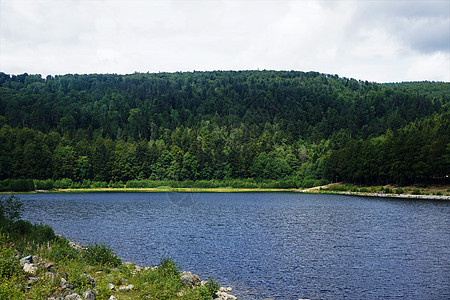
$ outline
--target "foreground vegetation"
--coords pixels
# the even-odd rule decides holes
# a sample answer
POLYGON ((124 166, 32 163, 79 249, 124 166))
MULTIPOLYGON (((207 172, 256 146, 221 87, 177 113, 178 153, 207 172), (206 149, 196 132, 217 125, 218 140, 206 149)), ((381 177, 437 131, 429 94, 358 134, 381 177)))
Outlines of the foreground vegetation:
POLYGON ((21 179, 53 180, 55 188, 98 185, 126 185, 133 180, 147 180, 161 187, 163 181, 192 182, 243 181, 245 185, 252 180, 256 182, 277 181, 284 187, 305 187, 313 180, 339 181, 368 185, 379 184, 448 183, 447 173, 450 168, 450 83, 434 82, 415 82, 396 84, 380 84, 313 72, 258 71, 224 72, 209 72, 108 75, 68 75, 43 78, 39 75, 11 75, 0 73, 0 180, 21 179))
POLYGON ((84 295, 85 299, 94 293, 96 299, 212 299, 219 288, 218 284, 210 279, 206 284, 195 286, 186 285, 183 281, 176 265, 169 259, 162 259, 159 267, 143 268, 127 263, 123 264, 113 253, 109 247, 95 244, 79 250, 64 238, 56 236, 51 228, 45 225, 31 223, 20 219, 21 213, 21 203, 16 196, 0 196, 0 299, 49 299, 77 294, 84 295))

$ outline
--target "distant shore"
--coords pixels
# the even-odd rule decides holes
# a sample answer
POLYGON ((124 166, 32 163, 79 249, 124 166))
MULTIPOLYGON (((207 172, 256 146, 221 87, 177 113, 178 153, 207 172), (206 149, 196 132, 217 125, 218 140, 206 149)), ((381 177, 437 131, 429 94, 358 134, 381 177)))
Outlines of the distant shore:
POLYGON ((356 196, 389 198, 412 199, 437 200, 450 200, 450 186, 448 185, 424 187, 410 186, 406 186, 402 187, 389 185, 372 187, 360 187, 356 190, 344 190, 340 191, 335 189, 346 186, 342 183, 333 183, 327 185, 314 187, 306 189, 299 189, 295 192, 306 193, 334 194, 356 196), (370 190, 372 191, 365 191, 370 190))
POLYGON ((449 186, 442 186, 438 188, 421 188, 419 194, 414 194, 409 192, 419 190, 414 187, 404 187, 407 192, 401 193, 386 192, 396 188, 394 187, 360 187, 358 191, 345 190, 341 191, 336 191, 331 187, 342 186, 341 182, 332 184, 304 189, 257 188, 233 188, 229 187, 209 188, 179 188, 167 187, 145 188, 92 188, 70 189, 39 190, 28 192, 2 192, 1 194, 9 194, 13 193, 18 194, 47 193, 99 193, 104 192, 109 193, 140 192, 167 192, 188 193, 192 192, 199 193, 231 193, 264 192, 295 192, 311 194, 332 194, 371 197, 391 198, 412 199, 437 200, 450 200, 449 186), (373 190, 378 188, 384 191, 370 192, 364 192, 360 190, 372 189, 373 190))

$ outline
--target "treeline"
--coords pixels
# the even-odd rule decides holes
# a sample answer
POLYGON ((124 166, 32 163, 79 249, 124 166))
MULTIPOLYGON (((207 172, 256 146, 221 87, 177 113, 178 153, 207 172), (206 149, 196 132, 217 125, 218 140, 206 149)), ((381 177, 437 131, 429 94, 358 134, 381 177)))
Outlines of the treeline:
POLYGON ((119 75, 68 75, 43 78, 39 75, 24 74, 15 76, 0 73, 0 179, 70 180, 75 185, 90 182, 125 183, 135 180, 186 182, 244 180, 251 179, 259 183, 266 181, 282 181, 291 186, 307 186, 316 180, 340 180, 366 183, 393 182, 404 183, 443 178, 448 162, 448 110, 450 101, 450 84, 429 82, 382 85, 313 72, 277 71, 212 72, 170 73, 119 75))
POLYGON ((335 135, 332 139, 317 145, 306 143, 300 140, 291 145, 281 142, 277 143, 277 131, 268 124, 258 139, 249 139, 244 128, 229 131, 224 128, 214 127, 208 121, 198 132, 188 128, 177 128, 166 139, 133 141, 114 140, 98 137, 89 141, 85 136, 82 140, 69 139, 56 132, 45 133, 27 128, 12 128, 5 124, 0 130, 0 179, 51 179, 55 180, 69 179, 76 183, 85 180, 104 182, 127 182, 134 179, 147 179, 155 181, 168 180, 176 181, 225 180, 253 178, 260 181, 269 180, 291 179, 291 186, 301 185, 305 179, 322 178, 324 163, 321 159, 331 144, 343 143, 343 133, 335 135))
POLYGON ((386 134, 376 138, 359 141, 353 140, 341 149, 332 151, 327 158, 326 177, 341 181, 365 184, 386 184, 391 183, 402 184, 423 182, 428 183, 434 182, 449 183, 450 157, 450 113, 440 114, 425 119, 413 122, 399 130, 388 130, 386 134))

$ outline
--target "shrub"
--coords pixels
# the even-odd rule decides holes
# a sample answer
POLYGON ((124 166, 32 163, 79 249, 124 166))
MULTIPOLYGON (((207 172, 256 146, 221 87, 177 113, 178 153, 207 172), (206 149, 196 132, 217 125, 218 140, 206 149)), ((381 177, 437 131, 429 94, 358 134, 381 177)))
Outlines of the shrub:
POLYGON ((24 192, 31 191, 35 190, 35 188, 33 180, 29 179, 13 179, 9 181, 9 185, 7 189, 10 191, 17 192, 24 192))
POLYGON ((73 183, 72 179, 66 178, 62 178, 64 179, 56 180, 54 183, 54 187, 60 189, 66 189, 72 187, 73 183))
POLYGON ((111 267, 117 267, 121 265, 121 261, 112 251, 109 247, 103 244, 98 244, 97 243, 88 246, 84 254, 84 258, 88 264, 95 266, 99 266, 104 265, 111 267))
POLYGON ((396 194, 403 194, 406 192, 401 188, 397 188, 395 191, 396 194))
MULTIPOLYGON (((19 264, 17 260, 15 259, 14 258, 14 247, 13 249, 14 244, 10 243, 3 243, 3 241, 0 245, 0 278, 6 278, 8 279, 12 277, 17 274, 21 274, 21 269, 19 264)), ((3 298, 0 297, 2 300, 3 298)))
POLYGON ((54 182, 52 179, 49 179, 45 180, 34 180, 34 182, 36 190, 50 190, 54 188, 54 182))
POLYGON ((108 187, 113 188, 124 188, 125 186, 123 182, 121 181, 117 182, 113 182, 111 180, 108 186, 108 187))
POLYGON ((94 181, 92 182, 91 183, 91 187, 94 188, 106 188, 108 187, 108 183, 107 182, 99 181, 94 181))
POLYGON ((66 261, 75 259, 79 257, 79 253, 77 250, 70 246, 69 241, 65 239, 57 239, 51 243, 47 255, 49 259, 56 261, 66 261))
POLYGON ((421 190, 419 189, 414 189, 412 192, 413 195, 420 195, 421 194, 421 190))
POLYGON ((216 294, 220 287, 220 285, 212 279, 208 277, 208 281, 205 285, 198 288, 200 299, 205 300, 211 299, 212 298, 216 298, 217 296, 216 294))

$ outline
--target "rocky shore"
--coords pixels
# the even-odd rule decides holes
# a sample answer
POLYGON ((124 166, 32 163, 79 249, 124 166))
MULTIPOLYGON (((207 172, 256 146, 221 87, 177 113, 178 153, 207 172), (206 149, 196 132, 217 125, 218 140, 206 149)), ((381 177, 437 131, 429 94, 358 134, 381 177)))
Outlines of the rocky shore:
MULTIPOLYGON (((97 292, 96 283, 102 275, 102 271, 97 271, 98 279, 88 274, 81 274, 81 279, 85 282, 87 287, 81 295, 74 291, 74 282, 71 282, 68 275, 64 272, 60 272, 57 263, 45 260, 38 256, 34 255, 23 257, 16 255, 15 259, 19 260, 20 265, 28 279, 27 284, 24 288, 29 289, 34 285, 47 281, 58 282, 59 286, 59 293, 56 295, 50 295, 45 299, 52 300, 95 300, 97 292)), ((129 280, 121 275, 119 268, 113 268, 107 278, 114 278, 116 283, 109 282, 108 287, 112 293, 117 292, 122 295, 136 290, 135 285, 129 283, 129 280)), ((182 297, 185 290, 207 285, 208 281, 202 281, 199 276, 188 271, 184 271, 179 275, 183 285, 182 291, 178 292, 178 296, 182 297)), ((148 267, 140 266, 130 262, 123 262, 122 265, 129 272, 132 277, 137 276, 142 272, 158 269, 158 266, 148 267)), ((229 287, 220 287, 216 294, 216 299, 223 300, 235 300, 238 298, 231 294, 233 288, 229 287)), ((70 246, 79 251, 85 250, 81 244, 69 242, 70 246)), ((108 300, 113 300, 120 299, 120 296, 111 295, 108 300)), ((130 300, 130 297, 125 298, 130 300)), ((152 297, 147 298, 152 300, 152 297)))

